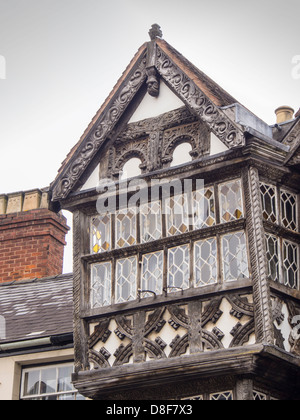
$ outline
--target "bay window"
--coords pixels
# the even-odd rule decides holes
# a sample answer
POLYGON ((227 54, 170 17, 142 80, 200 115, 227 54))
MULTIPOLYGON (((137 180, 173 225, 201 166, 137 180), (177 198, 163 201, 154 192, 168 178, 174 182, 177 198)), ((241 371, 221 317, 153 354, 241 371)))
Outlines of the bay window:
POLYGON ((240 178, 223 183, 205 186, 167 197, 162 197, 151 202, 141 204, 139 208, 132 207, 118 210, 111 214, 91 217, 91 250, 93 258, 90 268, 90 305, 92 309, 129 302, 139 298, 147 298, 154 295, 162 295, 164 291, 170 293, 191 288, 200 288, 218 283, 237 281, 249 277, 247 242, 246 232, 244 231, 245 219, 242 185, 240 178))

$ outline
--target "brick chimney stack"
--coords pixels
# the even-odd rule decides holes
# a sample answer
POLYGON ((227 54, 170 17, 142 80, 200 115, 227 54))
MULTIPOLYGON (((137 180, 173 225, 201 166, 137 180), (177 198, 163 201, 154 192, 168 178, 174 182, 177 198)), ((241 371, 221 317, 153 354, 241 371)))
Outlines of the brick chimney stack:
POLYGON ((69 229, 64 216, 55 213, 49 209, 49 198, 47 192, 39 190, 33 190, 31 191, 21 192, 4 195, 0 195, 0 283, 13 281, 16 280, 40 278, 58 275, 62 274, 63 264, 64 246, 66 245, 65 236, 69 229))

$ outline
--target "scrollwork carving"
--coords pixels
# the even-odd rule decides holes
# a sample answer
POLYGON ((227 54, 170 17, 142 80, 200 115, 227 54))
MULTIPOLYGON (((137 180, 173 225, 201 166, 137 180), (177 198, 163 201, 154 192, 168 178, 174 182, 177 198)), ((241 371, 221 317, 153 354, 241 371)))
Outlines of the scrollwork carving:
POLYGON ((157 61, 156 66, 159 72, 162 76, 183 101, 198 115, 203 122, 207 123, 210 128, 214 133, 229 148, 244 145, 244 137, 242 131, 230 121, 228 119, 218 107, 213 104, 195 84, 170 58, 165 55, 159 47, 157 49, 157 61))
POLYGON ((71 159, 66 168, 62 177, 58 177, 57 181, 53 185, 53 200, 57 200, 66 197, 80 176, 87 167, 91 160, 114 127, 116 123, 124 112, 136 93, 145 81, 146 75, 146 58, 145 53, 140 57, 124 85, 115 95, 106 109, 100 116, 91 132, 83 143, 78 148, 76 152, 77 158, 71 159))

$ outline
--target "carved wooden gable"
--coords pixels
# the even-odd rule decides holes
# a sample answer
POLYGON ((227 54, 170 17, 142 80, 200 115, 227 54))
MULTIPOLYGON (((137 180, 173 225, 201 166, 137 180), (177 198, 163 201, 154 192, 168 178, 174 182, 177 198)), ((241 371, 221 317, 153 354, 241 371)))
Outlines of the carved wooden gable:
POLYGON ((196 160, 209 153, 209 137, 212 133, 227 149, 244 145, 244 137, 242 129, 224 113, 221 107, 232 104, 235 100, 209 78, 197 69, 168 44, 157 36, 151 35, 152 41, 142 46, 78 143, 71 152, 63 164, 56 179, 52 184, 53 200, 65 199, 73 191, 80 189, 100 162, 101 169, 100 177, 118 177, 126 161, 133 156, 141 160, 140 168, 142 172, 149 172, 171 166, 173 148, 183 142, 191 144, 190 156, 196 160), (139 107, 143 107, 147 96, 155 100, 150 115, 138 121, 132 119, 139 107), (171 103, 161 108, 164 112, 159 113, 160 109, 157 105, 168 90, 168 100, 172 97, 171 103))
POLYGON ((287 156, 286 159, 285 163, 289 166, 299 165, 300 163, 300 119, 299 116, 295 123, 285 137, 283 141, 284 144, 290 146, 290 151, 287 156))

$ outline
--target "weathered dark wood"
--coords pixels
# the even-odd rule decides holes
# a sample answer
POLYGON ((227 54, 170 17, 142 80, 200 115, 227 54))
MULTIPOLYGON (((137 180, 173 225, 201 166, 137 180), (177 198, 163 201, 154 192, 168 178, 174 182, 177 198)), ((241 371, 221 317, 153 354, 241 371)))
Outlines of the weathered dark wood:
MULTIPOLYGON (((251 127, 243 127, 230 117, 223 105, 233 105, 234 99, 182 57, 160 37, 159 28, 152 28, 151 41, 141 48, 78 144, 67 159, 51 187, 53 198, 61 207, 74 213, 74 322, 75 364, 74 385, 83 395, 97 399, 185 398, 200 395, 205 399, 210 399, 210 393, 230 391, 235 400, 250 400, 256 389, 270 397, 298 399, 300 386, 299 340, 292 332, 295 317, 300 316, 300 291, 269 280, 265 232, 299 245, 300 233, 285 228, 279 219, 276 223, 263 220, 259 182, 276 185, 278 210, 280 207, 280 188, 287 188, 299 194, 300 175, 295 166, 299 163, 299 124, 295 123, 283 136, 282 143, 270 138, 251 127), (126 162, 133 157, 141 159, 141 171, 147 198, 151 199, 149 188, 153 179, 167 185, 171 179, 192 180, 193 189, 200 178, 214 191, 215 224, 193 231, 191 222, 187 232, 168 237, 166 224, 167 216, 163 216, 162 239, 142 244, 139 217, 137 225, 137 244, 92 255, 90 248, 90 216, 96 216, 96 200, 103 195, 103 191, 79 191, 98 164, 101 179, 108 178, 115 182, 117 202, 134 197, 135 191, 131 191, 126 198, 126 187, 131 181, 120 182, 119 177, 126 162), (137 257, 137 291, 141 286, 143 254, 163 251, 163 291, 161 295, 144 298, 138 294, 136 300, 116 304, 116 265, 118 259, 137 257), (250 277, 225 282, 223 236, 241 231, 245 233, 250 277), (161 80, 184 102, 184 107, 133 123, 127 123, 146 94, 159 98, 161 80), (217 283, 195 288, 194 242, 214 238, 217 249, 217 283), (90 309, 90 280, 92 264, 110 261, 112 265, 111 273, 112 305, 90 309), (168 252, 171 247, 189 245, 189 289, 176 291, 168 289, 168 252), (237 179, 241 180, 244 208, 239 220, 225 221, 220 215, 219 185, 237 179), (171 167, 174 149, 183 142, 192 146, 191 161, 178 167, 171 167), (211 131, 228 147, 228 151, 210 157, 210 139, 211 131)), ((112 245, 117 241, 115 230, 116 219, 112 215, 112 245)), ((163 187, 156 198, 162 202, 163 187)))

